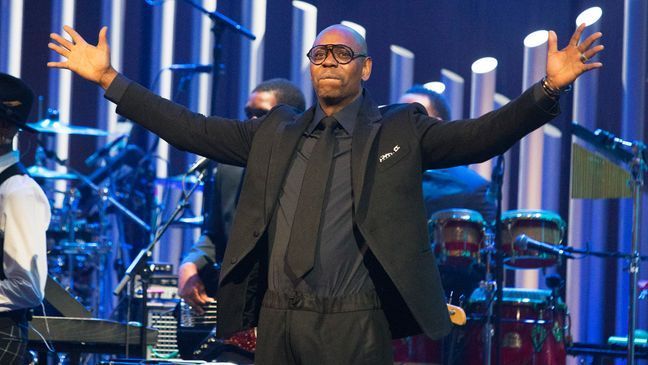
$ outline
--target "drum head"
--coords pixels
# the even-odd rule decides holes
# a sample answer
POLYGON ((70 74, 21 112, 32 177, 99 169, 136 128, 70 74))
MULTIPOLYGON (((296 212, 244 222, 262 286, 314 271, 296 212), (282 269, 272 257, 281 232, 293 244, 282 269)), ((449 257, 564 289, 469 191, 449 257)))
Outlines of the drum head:
POLYGON ((539 210, 514 210, 502 213, 502 244, 504 251, 504 263, 509 267, 515 269, 533 269, 552 266, 556 263, 558 259, 556 255, 541 252, 531 249, 523 249, 514 245, 515 239, 519 236, 523 234, 533 239, 543 242, 558 245, 562 243, 566 229, 566 224, 559 215, 551 211, 539 210))
POLYGON ((437 212, 431 216, 428 225, 431 237, 435 248, 435 252, 440 265, 447 265, 455 267, 468 268, 471 264, 480 262, 480 254, 484 239, 485 222, 481 214, 475 211, 466 209, 450 209, 437 212))

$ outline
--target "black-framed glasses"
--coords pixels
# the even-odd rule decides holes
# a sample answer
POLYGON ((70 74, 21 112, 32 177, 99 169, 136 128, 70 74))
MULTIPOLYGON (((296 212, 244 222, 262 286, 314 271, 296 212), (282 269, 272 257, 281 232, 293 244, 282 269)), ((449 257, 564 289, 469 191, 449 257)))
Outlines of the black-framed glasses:
POLYGON ((328 56, 329 52, 331 53, 338 64, 347 64, 359 57, 368 57, 364 54, 355 54, 353 50, 348 46, 341 44, 325 44, 315 46, 306 54, 312 64, 317 65, 322 65, 328 56))

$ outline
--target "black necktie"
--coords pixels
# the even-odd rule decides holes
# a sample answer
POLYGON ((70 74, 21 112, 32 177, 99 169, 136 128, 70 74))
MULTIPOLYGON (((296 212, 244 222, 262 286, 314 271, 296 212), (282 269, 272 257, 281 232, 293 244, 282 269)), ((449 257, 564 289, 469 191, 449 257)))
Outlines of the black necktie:
POLYGON ((330 168, 332 163, 335 144, 334 130, 338 123, 334 117, 325 117, 321 122, 325 127, 314 147, 308 162, 303 180, 292 226, 286 257, 288 265, 297 278, 301 278, 312 269, 314 263, 316 246, 319 234, 321 217, 330 168))

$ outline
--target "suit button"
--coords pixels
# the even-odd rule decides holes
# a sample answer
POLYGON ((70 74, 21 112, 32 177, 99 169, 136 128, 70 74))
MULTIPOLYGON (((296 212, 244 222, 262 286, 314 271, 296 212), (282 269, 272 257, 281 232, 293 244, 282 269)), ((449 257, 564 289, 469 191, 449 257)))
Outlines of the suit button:
POLYGON ((294 292, 290 294, 289 294, 288 298, 289 306, 292 309, 297 309, 302 307, 303 305, 303 298, 300 292, 294 292))
POLYGON ((235 264, 238 260, 238 258, 234 257, 230 260, 231 264, 235 264))
POLYGON ((253 231, 253 237, 255 237, 255 238, 259 237, 260 234, 259 231, 255 231, 257 230, 253 231))

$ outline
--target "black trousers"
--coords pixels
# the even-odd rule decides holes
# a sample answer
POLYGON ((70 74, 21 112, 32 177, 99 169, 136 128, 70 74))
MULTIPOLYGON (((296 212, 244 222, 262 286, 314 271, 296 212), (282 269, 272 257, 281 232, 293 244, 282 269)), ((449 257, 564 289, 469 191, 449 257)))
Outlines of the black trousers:
POLYGON ((25 361, 25 356, 27 351, 28 333, 28 324, 27 320, 22 318, 0 317, 0 364, 5 365, 23 365, 25 361))
POLYGON ((255 363, 261 365, 309 365, 313 364, 332 365, 361 364, 382 365, 393 365, 391 334, 387 320, 381 308, 379 299, 375 293, 362 294, 338 298, 320 298, 299 293, 285 294, 267 292, 263 300, 258 327, 258 334, 255 358, 255 363))

